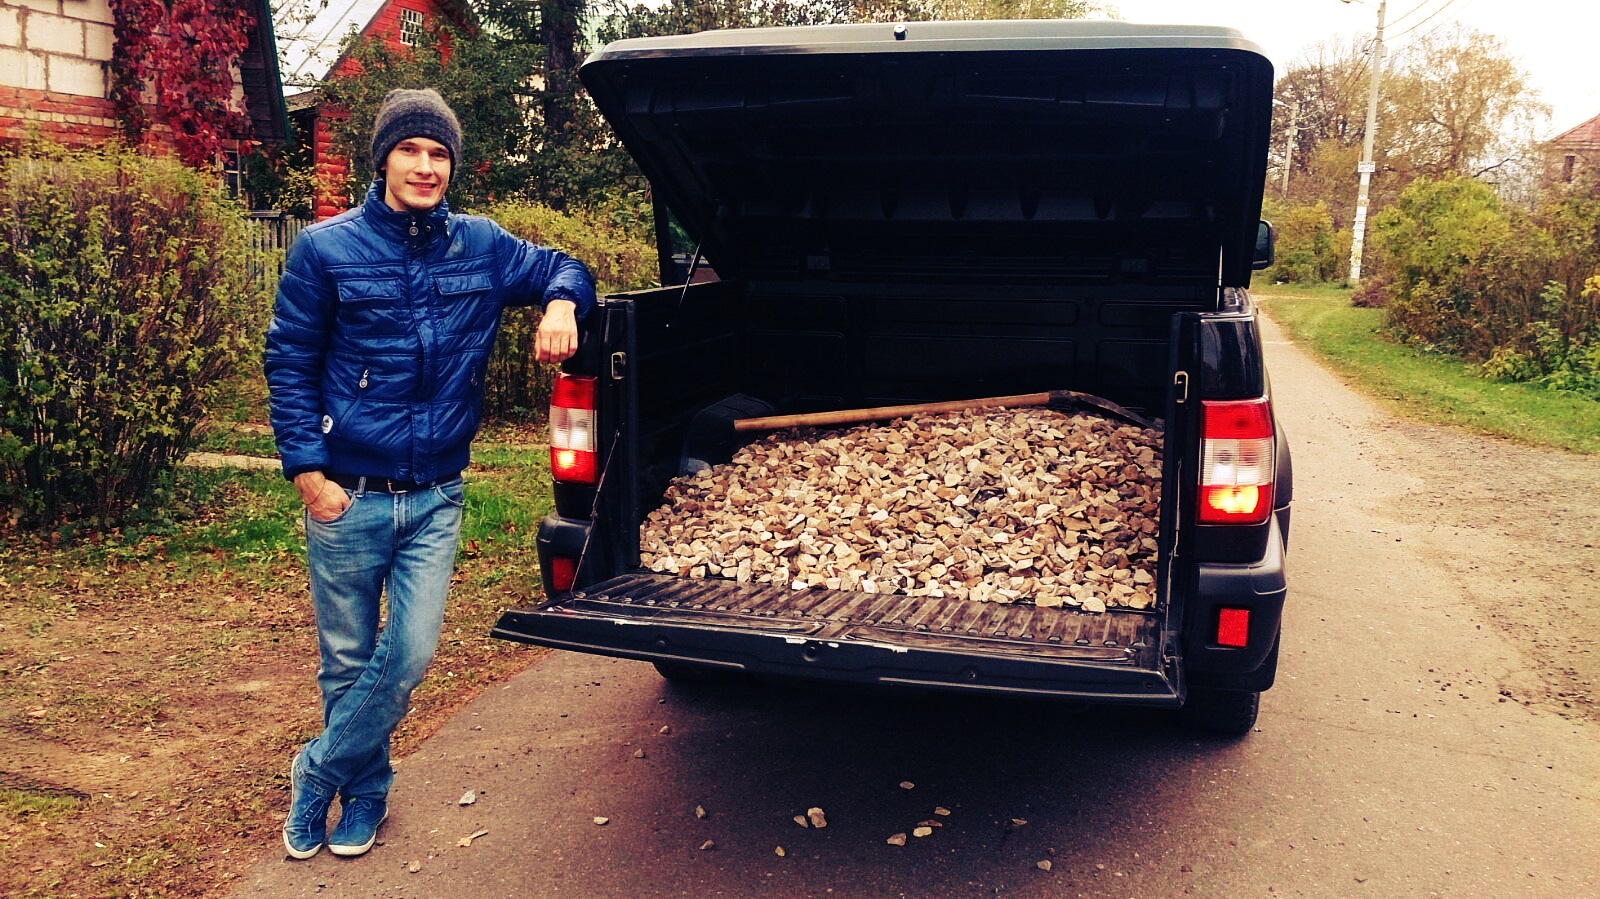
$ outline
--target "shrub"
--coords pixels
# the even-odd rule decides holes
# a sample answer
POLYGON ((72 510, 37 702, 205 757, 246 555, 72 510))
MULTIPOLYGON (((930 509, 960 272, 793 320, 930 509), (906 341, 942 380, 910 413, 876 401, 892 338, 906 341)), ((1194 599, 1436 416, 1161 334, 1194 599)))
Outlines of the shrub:
MULTIPOLYGON (((538 204, 506 203, 492 207, 485 213, 514 235, 567 253, 588 265, 595 276, 601 293, 648 287, 658 282, 657 259, 654 245, 607 219, 578 213, 563 213, 538 204)), ((539 309, 507 310, 490 364, 484 409, 490 417, 524 417, 541 414, 548 407, 552 368, 538 364, 532 352, 539 316, 539 309)))
POLYGON ((1335 231, 1331 214, 1325 202, 1319 200, 1315 203, 1277 206, 1266 211, 1276 230, 1276 262, 1265 273, 1273 283, 1323 283, 1333 281, 1341 275, 1348 252, 1348 236, 1335 231))
POLYGON ((1503 322, 1492 321, 1498 263, 1495 255, 1512 242, 1512 225, 1489 186, 1461 176, 1439 180, 1417 179, 1403 191, 1395 204, 1374 218, 1373 237, 1381 274, 1389 283, 1389 323, 1403 338, 1436 349, 1482 359, 1501 341, 1495 331, 1504 331, 1503 322))
POLYGON ((124 149, 72 150, 38 143, 16 156, 0 158, 0 489, 15 524, 52 526, 71 519, 113 525, 162 484, 189 449, 214 388, 257 349, 267 305, 252 274, 241 213, 221 192, 214 179, 165 158, 144 158, 124 149))

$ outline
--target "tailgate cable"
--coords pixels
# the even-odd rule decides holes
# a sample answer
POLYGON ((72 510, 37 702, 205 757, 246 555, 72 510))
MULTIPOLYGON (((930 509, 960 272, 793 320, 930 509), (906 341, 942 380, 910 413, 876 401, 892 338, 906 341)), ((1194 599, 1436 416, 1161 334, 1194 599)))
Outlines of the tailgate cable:
MULTIPOLYGON (((591 520, 597 521, 604 510, 601 501, 606 482, 611 460, 617 446, 618 434, 614 431, 612 441, 607 453, 605 464, 601 467, 598 481, 596 485, 595 496, 590 509, 591 520)), ((591 545, 596 528, 591 527, 586 534, 575 565, 576 570, 581 571, 591 545)), ((582 591, 574 590, 570 592, 575 595, 582 591)))
POLYGON ((702 240, 696 244, 679 298, 672 316, 664 327, 670 329, 679 316, 690 285, 697 270, 704 244, 702 240))

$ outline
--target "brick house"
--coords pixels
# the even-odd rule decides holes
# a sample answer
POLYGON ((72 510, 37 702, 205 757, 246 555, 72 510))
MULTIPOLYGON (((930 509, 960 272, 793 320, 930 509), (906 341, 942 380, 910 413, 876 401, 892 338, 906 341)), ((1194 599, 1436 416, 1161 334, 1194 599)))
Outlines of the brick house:
POLYGON ((310 157, 320 186, 313 205, 317 220, 328 218, 348 208, 353 199, 346 192, 351 176, 349 160, 334 149, 331 124, 347 114, 322 102, 316 89, 320 82, 355 72, 355 62, 342 56, 342 44, 351 33, 382 38, 389 48, 397 52, 415 44, 423 31, 442 19, 460 25, 469 18, 462 0, 357 0, 333 5, 320 0, 282 0, 275 13, 275 29, 280 50, 283 90, 295 133, 310 157))
POLYGON ((1566 183, 1571 182, 1578 173, 1586 169, 1594 170, 1600 164, 1600 115, 1589 120, 1553 138, 1545 144, 1549 180, 1566 183))
MULTIPOLYGON (((115 19, 107 0, 0 0, 0 144, 15 146, 35 127, 41 135, 74 147, 104 141, 120 134, 120 126, 109 95, 110 81, 108 64, 112 57, 115 19)), ((267 144, 284 142, 287 123, 267 0, 249 0, 255 24, 235 76, 237 96, 241 96, 253 125, 252 139, 267 144)), ((160 141, 162 129, 153 129, 152 137, 160 141)))

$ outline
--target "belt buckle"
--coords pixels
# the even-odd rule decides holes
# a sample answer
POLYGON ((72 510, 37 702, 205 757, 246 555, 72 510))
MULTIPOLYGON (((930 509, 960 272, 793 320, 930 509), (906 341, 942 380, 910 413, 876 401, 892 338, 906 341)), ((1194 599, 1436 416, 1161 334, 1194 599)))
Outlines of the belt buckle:
POLYGON ((385 483, 389 493, 394 494, 404 494, 410 492, 408 489, 401 489, 396 486, 396 482, 391 478, 385 478, 385 483))

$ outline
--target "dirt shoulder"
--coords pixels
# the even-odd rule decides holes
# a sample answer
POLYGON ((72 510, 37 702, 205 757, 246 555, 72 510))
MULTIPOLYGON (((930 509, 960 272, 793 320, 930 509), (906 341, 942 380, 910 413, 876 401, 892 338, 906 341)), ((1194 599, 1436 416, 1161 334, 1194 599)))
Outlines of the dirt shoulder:
MULTIPOLYGON (((1316 394, 1315 380, 1302 380, 1296 366, 1273 359, 1273 346, 1288 340, 1269 320, 1264 333, 1280 405, 1309 407, 1300 424, 1320 430, 1313 438, 1350 440, 1381 469, 1403 476, 1409 486, 1373 514, 1374 527, 1394 530, 1394 539, 1423 544, 1447 570, 1462 600, 1517 643, 1530 662, 1527 669, 1496 674, 1503 697, 1555 709, 1563 715, 1600 720, 1600 525, 1600 458, 1518 444, 1461 430, 1414 423, 1380 411, 1369 400, 1350 407, 1316 394), (1385 439, 1374 439, 1379 428, 1385 439)), ((1298 490, 1295 505, 1339 500, 1298 490)))
MULTIPOLYGON (((286 769, 294 748, 314 734, 320 723, 316 638, 292 514, 284 511, 275 473, 266 473, 247 488, 231 485, 173 534, 95 554, 17 537, 0 542, 0 896, 211 896, 225 894, 244 870, 275 846, 288 801, 286 769)), ((474 542, 457 566, 443 635, 433 666, 396 735, 396 758, 404 757, 481 691, 530 665, 537 652, 486 636, 500 608, 526 604, 537 585, 529 550, 512 555, 474 542)))

